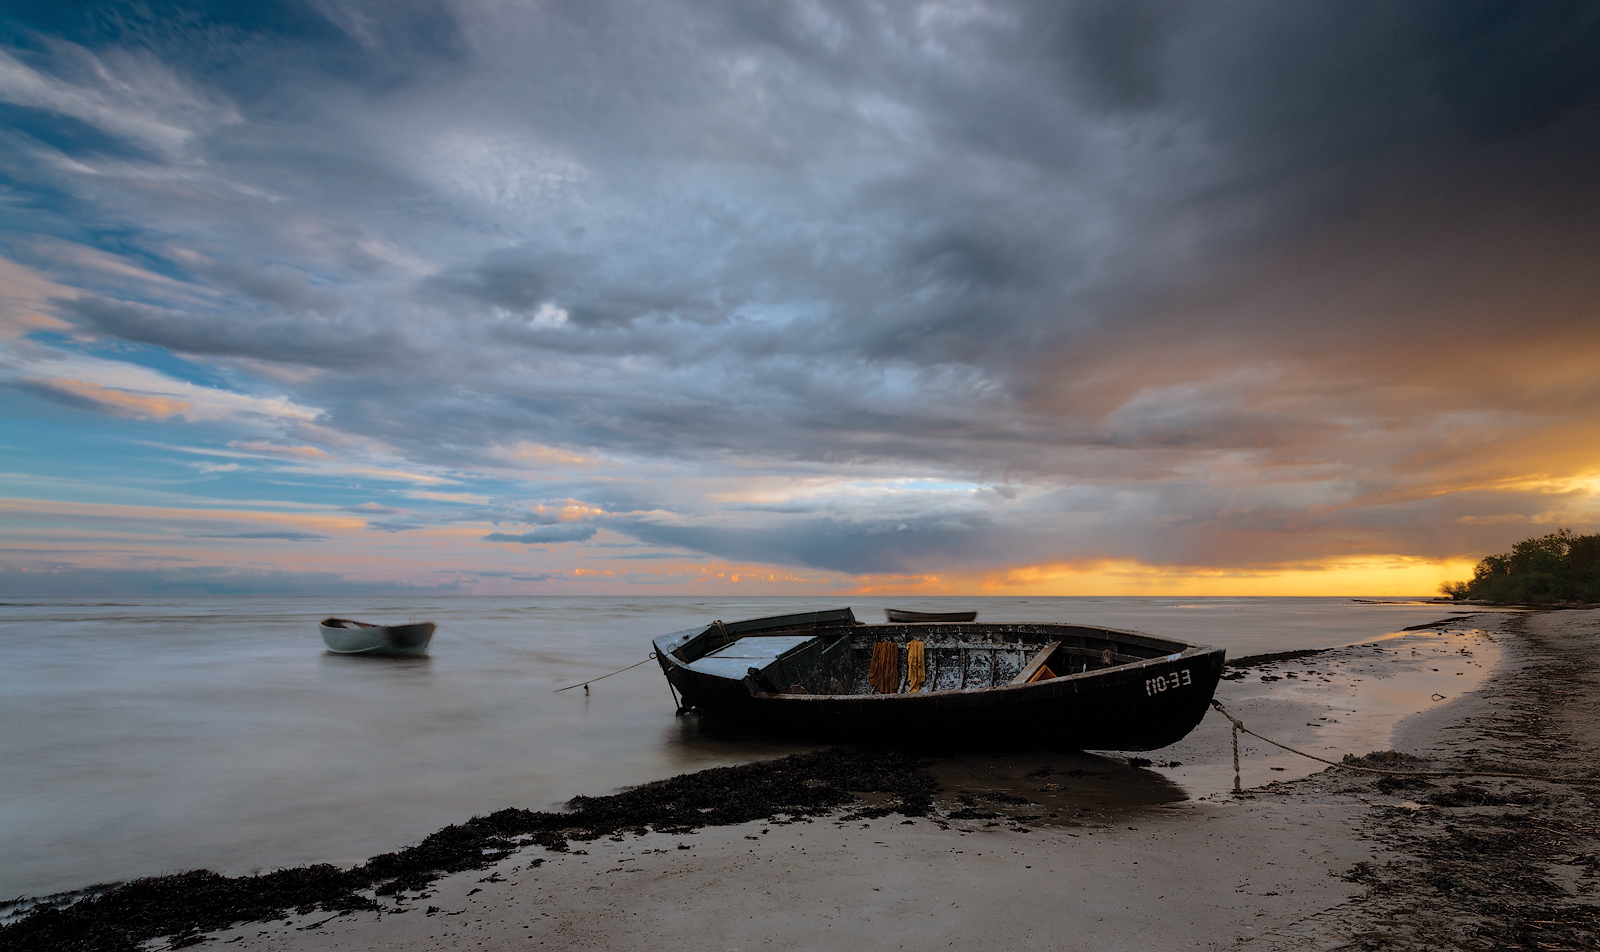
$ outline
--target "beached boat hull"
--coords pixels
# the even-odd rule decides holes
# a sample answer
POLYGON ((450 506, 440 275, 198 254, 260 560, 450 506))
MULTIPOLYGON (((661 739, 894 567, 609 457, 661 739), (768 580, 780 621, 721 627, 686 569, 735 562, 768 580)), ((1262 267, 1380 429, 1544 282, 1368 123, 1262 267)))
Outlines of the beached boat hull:
POLYGON ((390 656, 416 656, 425 655, 435 629, 434 623, 428 622, 394 626, 369 625, 344 619, 328 618, 319 627, 325 644, 329 651, 341 654, 356 654, 390 656))
POLYGON ((743 728, 807 738, 934 745, 971 742, 1040 743, 1079 749, 1140 751, 1156 749, 1183 739, 1204 716, 1223 670, 1224 650, 1189 645, 1136 632, 1062 624, 916 624, 862 625, 844 609, 681 631, 655 640, 657 660, 686 707, 743 728), (892 694, 865 685, 867 660, 882 642, 894 643, 901 659, 899 683, 892 694), (909 690, 907 643, 921 642, 927 655, 927 684, 915 692, 909 690))
POLYGON ((942 613, 935 613, 896 609, 885 609, 886 619, 892 623, 963 623, 976 621, 977 611, 942 613))

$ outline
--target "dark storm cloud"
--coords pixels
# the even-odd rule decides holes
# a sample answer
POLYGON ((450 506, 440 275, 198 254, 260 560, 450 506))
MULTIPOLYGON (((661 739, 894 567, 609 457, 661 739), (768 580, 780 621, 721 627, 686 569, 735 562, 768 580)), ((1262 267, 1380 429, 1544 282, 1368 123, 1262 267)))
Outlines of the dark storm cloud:
POLYGON ((479 301, 490 306, 516 312, 535 312, 542 303, 549 301, 554 289, 545 272, 553 268, 534 261, 519 261, 514 256, 500 255, 479 264, 462 274, 444 277, 435 282, 439 290, 479 301))
POLYGON ((592 526, 570 525, 547 525, 522 534, 492 533, 483 537, 484 541, 530 544, 573 542, 584 541, 594 536, 598 530, 592 526))
POLYGON ((616 554, 605 555, 608 560, 670 560, 688 562, 696 562, 705 560, 706 556, 694 555, 685 555, 677 553, 665 553, 657 552, 655 553, 616 554))
POLYGON ((373 520, 366 523, 365 529, 391 533, 395 533, 419 530, 424 528, 422 524, 401 522, 392 520, 373 520))
POLYGON ((1057 55, 1071 77, 1084 83, 1088 99, 1104 108, 1124 110, 1145 109, 1158 105, 1165 94, 1166 45, 1181 23, 1186 5, 1155 0, 1091 0, 1069 5, 1058 5, 1052 12, 1063 20, 1053 33, 1060 45, 1057 55))
MULTIPOLYGON (((992 525, 912 527, 904 524, 859 525, 828 520, 813 520, 799 525, 764 529, 681 526, 638 523, 614 527, 648 543, 673 546, 710 553, 728 560, 803 566, 854 573, 915 572, 998 562, 1015 555, 1020 534, 1004 532, 992 525)), ((1026 546, 1037 553, 1046 547, 1026 546)))
POLYGON ((1238 561, 1375 545, 1406 552, 1467 543, 1424 522, 1470 516, 1469 494, 1427 502, 1459 469, 1447 450, 1463 441, 1560 430, 1600 408, 1575 356, 1591 344, 1600 220, 1593 160, 1600 141, 1600 7, 1503 2, 1000 2, 963 5, 772 4, 326 3, 22 6, 10 14, 11 58, 38 81, 6 88, 18 119, 7 166, 61 239, 100 244, 209 299, 100 276, 54 308, 80 331, 218 359, 276 363, 293 398, 340 432, 384 441, 418 464, 489 467, 518 440, 621 460, 632 475, 658 463, 703 479, 931 476, 975 485, 1014 479, 1029 492, 931 496, 888 519, 861 496, 709 502, 678 484, 639 475, 569 485, 571 496, 613 512, 672 511, 686 524, 627 523, 637 538, 735 558, 867 572, 1099 556, 1238 561), (1483 351, 1498 359, 1467 381, 1450 369, 1483 351), (1566 368, 1559 384, 1525 384, 1552 362, 1566 368))
POLYGON ((307 541, 326 541, 329 537, 323 535, 290 531, 281 531, 277 532, 242 533, 230 534, 196 535, 191 538, 218 539, 238 539, 279 540, 300 542, 307 541))
POLYGON ((0 567, 0 593, 25 596, 128 595, 323 595, 447 593, 460 590, 459 584, 411 585, 355 580, 330 572, 241 570, 209 567, 141 569, 104 569, 57 563, 19 569, 8 566, 0 567))
POLYGON ((371 502, 352 506, 338 507, 342 510, 363 515, 402 515, 402 510, 383 506, 371 502))
POLYGON ((469 574, 476 577, 532 582, 540 582, 563 578, 559 573, 520 573, 508 571, 476 571, 469 574))

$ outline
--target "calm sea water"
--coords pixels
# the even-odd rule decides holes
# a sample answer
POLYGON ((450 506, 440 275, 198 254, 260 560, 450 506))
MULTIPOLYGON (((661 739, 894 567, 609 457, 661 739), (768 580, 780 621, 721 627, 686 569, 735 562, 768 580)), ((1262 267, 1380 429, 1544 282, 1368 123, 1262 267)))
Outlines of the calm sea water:
POLYGON ((590 693, 554 689, 647 658, 651 636, 706 623, 851 604, 863 620, 881 620, 884 606, 932 610, 978 609, 982 621, 1068 620, 1141 630, 1243 654, 1355 643, 1440 617, 1448 610, 1430 604, 1364 604, 1345 599, 998 598, 908 599, 465 597, 410 601, 282 597, 258 598, 12 599, 0 608, 0 898, 62 891, 96 883, 200 867, 231 873, 313 862, 351 863, 411 843, 443 825, 503 807, 551 808, 578 794, 597 794, 702 767, 745 762, 802 748, 729 737, 675 715, 672 699, 655 663, 594 683, 590 693), (441 625, 427 659, 358 659, 325 653, 315 623, 332 613, 375 621, 433 620, 441 625))

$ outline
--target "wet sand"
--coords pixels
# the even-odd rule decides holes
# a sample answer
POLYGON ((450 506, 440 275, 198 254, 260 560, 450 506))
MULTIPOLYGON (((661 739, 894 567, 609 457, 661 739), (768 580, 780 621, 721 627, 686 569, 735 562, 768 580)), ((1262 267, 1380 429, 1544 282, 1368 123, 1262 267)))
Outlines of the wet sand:
MULTIPOLYGON (((297 914, 209 933, 208 943, 255 949, 802 948, 1252 948, 1592 948, 1600 825, 1600 788, 1517 781, 1403 782, 1324 767, 1246 738, 1242 794, 1233 794, 1228 723, 1213 713, 1184 743, 1137 758, 1042 752, 940 756, 929 768, 941 788, 924 816, 906 795, 886 793, 811 816, 638 834, 623 828, 560 851, 527 845, 494 863, 376 898, 378 909, 297 914)), ((1599 611, 1574 611, 1522 616, 1480 615, 1431 631, 1236 670, 1217 695, 1254 730, 1323 757, 1393 748, 1421 758, 1426 769, 1490 765, 1515 770, 1593 771, 1600 711, 1599 611)))

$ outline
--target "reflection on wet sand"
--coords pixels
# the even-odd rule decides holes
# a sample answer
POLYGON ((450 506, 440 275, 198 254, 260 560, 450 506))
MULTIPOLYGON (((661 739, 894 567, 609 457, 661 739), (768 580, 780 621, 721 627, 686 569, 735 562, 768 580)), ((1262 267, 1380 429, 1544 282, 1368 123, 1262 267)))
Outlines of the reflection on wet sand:
MULTIPOLYGON (((1225 674, 1216 696, 1250 728, 1283 743, 1328 760, 1338 761, 1346 754, 1362 755, 1392 747, 1395 728, 1407 717, 1448 704, 1481 688, 1500 660, 1500 647, 1485 630, 1463 626, 1446 630, 1416 631, 1291 659, 1257 663, 1225 674)), ((1197 799, 1227 797, 1232 783, 1229 723, 1214 711, 1184 740, 1149 756, 1180 762, 1167 772, 1197 799)), ((1320 773, 1327 766, 1245 736, 1240 739, 1244 788, 1320 773)))
MULTIPOLYGON (((922 747, 919 752, 942 789, 936 796, 936 812, 952 820, 971 821, 980 826, 1023 823, 1035 825, 1075 825, 1110 812, 1160 806, 1190 799, 1183 787, 1149 766, 1179 766, 1170 761, 1099 755, 1078 751, 1007 746, 977 750, 969 744, 961 749, 922 747)), ((701 763, 706 759, 755 761, 830 746, 770 739, 694 713, 680 718, 662 733, 663 747, 678 747, 682 764, 701 763)), ((863 798, 870 807, 877 799, 868 794, 863 798)))
POLYGON ((947 755, 936 758, 931 768, 943 791, 936 800, 949 821, 968 821, 980 827, 1004 824, 1051 825, 1077 825, 1098 823, 1111 814, 1181 802, 1190 798, 1183 787, 1159 773, 1138 764, 1139 758, 1126 759, 1079 752, 1014 751, 989 755, 971 754, 947 755))

